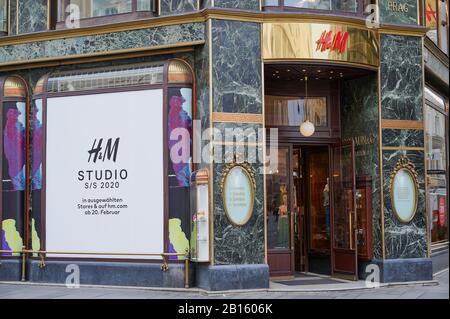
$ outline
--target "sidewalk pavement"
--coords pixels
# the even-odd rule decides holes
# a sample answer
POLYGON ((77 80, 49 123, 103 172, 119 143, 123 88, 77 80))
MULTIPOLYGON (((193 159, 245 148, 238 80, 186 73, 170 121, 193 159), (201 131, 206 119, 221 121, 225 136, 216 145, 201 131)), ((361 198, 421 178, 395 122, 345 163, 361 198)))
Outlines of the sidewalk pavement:
POLYGON ((264 290, 220 292, 210 293, 196 288, 188 289, 171 289, 104 287, 91 287, 69 288, 59 285, 23 283, 0 282, 0 299, 449 299, 449 269, 436 273, 432 282, 385 285, 379 288, 365 288, 364 282, 336 284, 313 286, 287 286, 272 282, 270 289, 264 290))

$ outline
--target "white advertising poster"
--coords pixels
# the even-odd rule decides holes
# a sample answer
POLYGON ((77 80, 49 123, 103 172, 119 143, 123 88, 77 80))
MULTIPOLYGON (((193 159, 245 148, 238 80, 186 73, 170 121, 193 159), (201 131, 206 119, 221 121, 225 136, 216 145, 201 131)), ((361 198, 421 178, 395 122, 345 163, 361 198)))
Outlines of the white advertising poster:
MULTIPOLYGON (((162 253, 164 233, 163 147, 163 90, 147 90, 78 96, 49 98, 47 104, 46 184, 46 250, 56 252, 119 253, 162 253)), ((80 257, 143 259, 156 257, 126 256, 74 255, 80 257)))

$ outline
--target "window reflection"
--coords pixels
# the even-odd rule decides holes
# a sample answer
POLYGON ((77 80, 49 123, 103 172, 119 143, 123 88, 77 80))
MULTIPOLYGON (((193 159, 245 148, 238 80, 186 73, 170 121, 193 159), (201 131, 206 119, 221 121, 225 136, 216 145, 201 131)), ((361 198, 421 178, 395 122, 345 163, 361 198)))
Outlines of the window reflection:
POLYGON ((298 126, 307 119, 314 123, 315 127, 327 127, 327 114, 326 97, 309 98, 305 110, 305 99, 296 97, 288 97, 266 96, 266 125, 275 126, 298 126))
POLYGON ((438 0, 426 0, 425 7, 425 21, 426 27, 430 29, 427 33, 427 36, 437 44, 437 7, 436 2, 438 0))
POLYGON ((427 105, 426 108, 426 128, 427 150, 427 170, 445 170, 447 161, 446 156, 446 125, 445 127, 446 116, 431 107, 427 105))
POLYGON ((7 32, 7 0, 0 0, 0 32, 7 32))
MULTIPOLYGON (((298 8, 305 9, 328 10, 332 10, 350 12, 357 12, 357 0, 284 0, 284 7, 298 8)), ((280 2, 277 0, 264 0, 264 6, 279 6, 280 2)))
POLYGON ((445 174, 433 175, 435 174, 427 176, 428 192, 428 209, 430 216, 431 224, 430 222, 432 242, 437 242, 441 241, 448 240, 448 203, 446 182, 446 178, 445 174))
POLYGON ((270 249, 289 249, 290 228, 289 199, 290 201, 289 190, 289 149, 280 147, 278 150, 278 167, 276 171, 268 172, 267 177, 267 225, 268 247, 270 249))
MULTIPOLYGON (((67 13, 66 10, 70 4, 79 7, 80 19, 108 16, 133 12, 133 7, 135 7, 135 11, 153 11, 155 6, 155 0, 59 0, 59 21, 64 21, 67 13)), ((76 12, 76 11, 71 10, 72 14, 76 12)))

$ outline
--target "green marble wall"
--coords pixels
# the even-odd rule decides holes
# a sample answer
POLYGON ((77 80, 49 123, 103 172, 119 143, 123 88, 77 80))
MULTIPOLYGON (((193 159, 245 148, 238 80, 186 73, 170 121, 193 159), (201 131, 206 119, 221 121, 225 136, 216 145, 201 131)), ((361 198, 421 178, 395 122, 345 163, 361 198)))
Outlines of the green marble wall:
POLYGON ((382 259, 381 219, 380 190, 381 186, 380 180, 379 131, 378 83, 378 78, 376 73, 364 77, 345 81, 341 85, 341 132, 343 140, 352 139, 355 143, 355 153, 356 177, 368 176, 372 177, 372 213, 373 259, 382 259))
MULTIPOLYGON (((212 92, 213 112, 241 113, 262 114, 262 97, 261 34, 260 24, 244 22, 221 20, 212 20, 212 54, 211 58, 212 68, 212 92)), ((223 158, 233 158, 233 154, 229 154, 225 151, 236 153, 237 151, 218 145, 223 148, 221 162, 214 162, 213 188, 214 248, 214 263, 222 265, 233 264, 261 264, 265 263, 264 218, 264 178, 260 171, 262 164, 251 158, 246 158, 252 162, 258 162, 251 165, 256 175, 256 188, 254 208, 252 217, 246 225, 238 227, 232 224, 225 215, 220 182, 224 165, 223 158)), ((211 124, 222 132, 227 128, 253 129, 255 133, 263 124, 216 123, 211 124)), ((245 149, 247 153, 248 148, 246 143, 245 149)))
POLYGON ((19 61, 30 61, 35 59, 50 58, 66 58, 74 55, 93 54, 103 52, 113 52, 119 50, 130 49, 149 48, 164 45, 179 44, 185 42, 201 41, 205 39, 205 25, 202 23, 190 23, 185 24, 157 27, 153 28, 109 33, 103 34, 67 38, 34 42, 23 44, 0 46, 0 64, 5 63, 19 61))
POLYGON ((213 101, 213 111, 218 112, 245 113, 262 113, 262 98, 261 61, 260 24, 234 21, 218 20, 213 20, 212 26, 213 64, 213 88, 214 92, 213 101))
POLYGON ((418 25, 418 6, 417 8, 418 0, 379 0, 379 8, 380 22, 388 24, 395 24, 418 25), (408 12, 401 11, 389 10, 389 3, 394 3, 399 4, 406 5, 408 12))
MULTIPOLYGON (((424 143, 423 130, 391 129, 383 129, 382 136, 382 147, 412 147, 416 149, 410 150, 393 149, 383 150, 382 156, 384 201, 384 223, 385 259, 410 258, 425 258, 427 254, 427 237, 425 195, 425 172, 424 168, 425 160, 423 147, 424 143), (417 212, 414 219, 409 223, 403 224, 394 215, 389 191, 390 175, 398 160, 402 155, 406 156, 413 162, 418 173, 419 181, 419 195, 417 212)), ((404 120, 423 121, 423 98, 422 39, 418 37, 387 35, 381 35, 381 98, 382 118, 392 120, 404 120)))

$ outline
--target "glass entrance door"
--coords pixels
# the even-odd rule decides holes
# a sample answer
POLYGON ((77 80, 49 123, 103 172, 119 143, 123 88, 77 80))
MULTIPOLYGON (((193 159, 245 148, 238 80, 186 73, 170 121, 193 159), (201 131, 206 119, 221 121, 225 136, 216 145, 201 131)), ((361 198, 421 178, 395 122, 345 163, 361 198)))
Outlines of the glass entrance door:
POLYGON ((294 262, 292 244, 292 209, 293 205, 292 176, 292 145, 280 145, 278 149, 278 168, 272 171, 266 172, 266 184, 267 226, 267 236, 268 260, 271 276, 281 276, 292 275, 294 262))
POLYGON ((358 276, 357 271, 357 245, 356 196, 355 160, 354 141, 349 141, 337 146, 333 147, 333 159, 332 194, 333 198, 332 205, 333 210, 332 217, 332 236, 333 240, 332 251, 332 273, 336 276, 343 276, 350 279, 357 280, 358 276))

